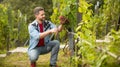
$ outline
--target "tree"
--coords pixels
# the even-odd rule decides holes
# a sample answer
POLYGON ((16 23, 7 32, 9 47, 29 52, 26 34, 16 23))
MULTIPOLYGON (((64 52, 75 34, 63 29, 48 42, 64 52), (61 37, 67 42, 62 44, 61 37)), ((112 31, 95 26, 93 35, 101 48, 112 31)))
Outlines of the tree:
MULTIPOLYGON (((27 23, 29 23, 33 21, 35 19, 33 13, 33 9, 37 6, 41 6, 45 8, 46 14, 47 19, 51 19, 49 18, 52 13, 52 1, 50 0, 3 0, 3 4, 9 4, 9 6, 11 6, 14 11, 17 12, 19 10, 20 10, 22 14, 26 14, 27 18, 27 23)), ((15 14, 17 15, 16 12, 15 14)))

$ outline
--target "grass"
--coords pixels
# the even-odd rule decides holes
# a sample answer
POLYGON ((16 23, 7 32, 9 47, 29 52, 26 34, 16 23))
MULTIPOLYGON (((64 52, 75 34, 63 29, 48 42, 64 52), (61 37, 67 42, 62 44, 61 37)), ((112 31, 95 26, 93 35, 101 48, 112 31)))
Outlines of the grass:
POLYGON ((0 54, 3 54, 7 52, 7 51, 3 49, 4 50, 0 50, 0 54))
MULTIPOLYGON (((30 63, 27 53, 13 53, 15 54, 10 54, 9 56, 2 58, 0 56, 0 67, 30 67, 30 63)), ((70 67, 69 55, 64 55, 64 54, 62 50, 60 50, 58 57, 58 59, 57 64, 61 67, 70 67)), ((37 63, 37 67, 49 67, 50 55, 50 53, 44 55, 40 55, 38 60, 37 63)))

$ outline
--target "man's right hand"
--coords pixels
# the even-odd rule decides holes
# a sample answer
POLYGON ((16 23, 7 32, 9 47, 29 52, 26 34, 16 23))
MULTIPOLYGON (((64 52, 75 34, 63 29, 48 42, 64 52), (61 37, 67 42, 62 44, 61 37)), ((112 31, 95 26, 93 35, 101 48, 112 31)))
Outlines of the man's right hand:
POLYGON ((55 36, 58 32, 57 28, 52 28, 54 29, 51 29, 42 33, 40 33, 40 39, 45 37, 46 36, 50 34, 55 34, 55 36))
POLYGON ((58 29, 56 28, 54 28, 50 30, 50 33, 56 33, 54 34, 58 33, 58 29))

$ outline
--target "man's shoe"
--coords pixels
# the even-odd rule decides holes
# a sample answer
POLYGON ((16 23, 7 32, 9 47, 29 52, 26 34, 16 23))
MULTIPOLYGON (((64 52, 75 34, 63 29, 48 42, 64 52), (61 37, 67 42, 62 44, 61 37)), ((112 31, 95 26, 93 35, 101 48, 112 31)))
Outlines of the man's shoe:
POLYGON ((31 63, 31 67, 36 67, 36 62, 32 62, 34 63, 31 63))

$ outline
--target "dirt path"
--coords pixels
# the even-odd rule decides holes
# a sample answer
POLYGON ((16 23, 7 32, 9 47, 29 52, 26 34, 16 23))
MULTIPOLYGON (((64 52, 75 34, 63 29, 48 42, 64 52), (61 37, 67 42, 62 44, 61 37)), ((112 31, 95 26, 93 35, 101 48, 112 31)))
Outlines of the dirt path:
MULTIPOLYGON (((10 54, 13 53, 17 52, 26 53, 28 48, 26 47, 17 47, 17 48, 9 51, 10 54)), ((104 42, 109 43, 110 41, 110 40, 106 38, 107 39, 101 40, 96 40, 96 42, 100 43, 104 42)), ((0 54, 0 57, 6 57, 6 54, 0 54)), ((65 45, 60 45, 61 50, 63 48, 64 48, 65 45)))
MULTIPOLYGON (((26 47, 17 47, 17 48, 9 51, 10 55, 12 53, 20 52, 21 53, 26 53, 28 48, 26 47)), ((6 54, 0 54, 0 57, 6 57, 6 54)), ((63 48, 64 48, 65 45, 60 45, 61 50, 63 48)))

